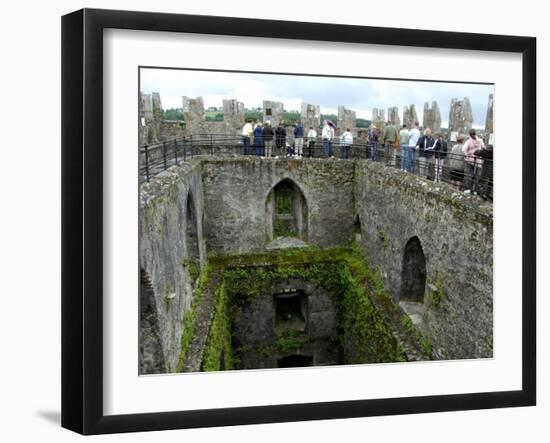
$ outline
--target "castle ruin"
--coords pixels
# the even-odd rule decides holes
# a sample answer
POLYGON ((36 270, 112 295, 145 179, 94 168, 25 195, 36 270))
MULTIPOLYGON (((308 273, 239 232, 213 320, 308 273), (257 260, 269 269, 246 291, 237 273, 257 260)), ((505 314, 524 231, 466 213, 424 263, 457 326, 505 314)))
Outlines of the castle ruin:
POLYGON ((433 134, 437 134, 441 132, 441 118, 439 106, 436 100, 431 102, 431 108, 429 102, 425 102, 424 104, 423 121, 422 125, 424 129, 431 128, 433 134))
POLYGON ((473 120, 472 110, 469 98, 465 97, 462 101, 456 98, 452 98, 450 105, 448 130, 451 135, 451 141, 457 135, 467 135, 470 129, 472 128, 473 120))
POLYGON ((401 121, 399 115, 399 107, 396 106, 388 108, 388 121, 398 129, 401 125, 401 121))
POLYGON ((413 104, 412 104, 408 106, 404 106, 403 111, 403 124, 410 128, 414 127, 416 122, 420 122, 419 121, 415 105, 413 104))

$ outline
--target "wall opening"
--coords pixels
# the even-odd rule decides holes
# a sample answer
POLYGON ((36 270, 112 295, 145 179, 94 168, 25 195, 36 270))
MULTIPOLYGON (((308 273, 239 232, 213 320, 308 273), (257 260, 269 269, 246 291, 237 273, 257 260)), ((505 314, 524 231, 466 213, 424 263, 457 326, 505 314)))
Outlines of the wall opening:
POLYGON ((356 241, 360 241, 361 239, 362 233, 361 229, 362 229, 360 220, 359 215, 356 215, 353 226, 353 230, 354 238, 356 241))
POLYGON ((400 300, 423 303, 426 284, 426 261, 422 246, 418 237, 414 235, 407 243, 405 247, 403 259, 401 285, 400 300))
POLYGON ((275 311, 275 328, 278 333, 284 332, 286 330, 305 331, 307 327, 308 310, 307 307, 307 295, 302 291, 290 291, 277 294, 274 295, 275 311))
POLYGON ((197 222, 196 210, 193 198, 190 192, 188 195, 186 209, 186 237, 187 255, 190 260, 199 260, 200 258, 198 235, 197 222))
POLYGON ((276 185, 270 193, 267 202, 267 212, 271 217, 271 226, 270 239, 281 237, 295 237, 307 242, 307 205, 306 200, 302 192, 294 182, 288 179, 284 179, 276 185))
POLYGON ((140 307, 139 370, 139 374, 153 374, 165 372, 165 362, 160 339, 159 325, 156 301, 150 277, 142 267, 140 270, 140 307))
POLYGON ((313 366, 313 356, 295 355, 291 355, 286 357, 285 357, 278 360, 278 367, 281 368, 304 367, 313 366))

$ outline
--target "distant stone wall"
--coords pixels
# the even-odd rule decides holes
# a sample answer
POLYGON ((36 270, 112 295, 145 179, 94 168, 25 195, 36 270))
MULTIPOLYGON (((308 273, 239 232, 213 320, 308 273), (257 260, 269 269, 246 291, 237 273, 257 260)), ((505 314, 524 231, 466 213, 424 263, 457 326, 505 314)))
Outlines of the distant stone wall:
POLYGON ((357 163, 357 212, 362 228, 362 243, 371 260, 371 264, 380 268, 387 288, 397 302, 402 294, 402 271, 405 247, 410 239, 416 236, 420 241, 426 261, 426 294, 424 298, 424 312, 420 328, 432 341, 437 356, 445 359, 492 357, 493 267, 493 228, 492 205, 476 197, 466 196, 445 184, 431 182, 376 163, 363 161, 357 163))
MULTIPOLYGON (((200 162, 194 161, 170 169, 149 182, 142 185, 140 191, 139 226, 139 240, 140 266, 149 278, 154 295, 153 304, 143 298, 146 294, 142 293, 141 303, 148 303, 155 309, 158 322, 158 334, 167 371, 175 371, 179 356, 183 326, 182 318, 184 313, 191 305, 193 289, 193 283, 190 271, 192 257, 204 265, 205 259, 205 244, 203 234, 203 222, 204 206, 200 168, 200 162), (192 207, 193 217, 189 216, 188 207, 192 207), (193 240, 186 234, 193 231, 193 240)), ((153 357, 143 354, 139 360, 146 360, 153 357)))
POLYGON ((350 238, 353 227, 353 217, 354 195, 353 191, 354 171, 353 162, 329 162, 315 159, 309 160, 266 160, 258 158, 216 159, 205 158, 203 165, 203 181, 205 205, 205 235, 208 240, 208 252, 215 254, 226 254, 245 253, 265 250, 270 240, 268 230, 271 224, 268 218, 267 200, 272 189, 283 179, 288 178, 299 188, 305 197, 307 208, 307 243, 320 247, 330 247, 346 243, 350 238))

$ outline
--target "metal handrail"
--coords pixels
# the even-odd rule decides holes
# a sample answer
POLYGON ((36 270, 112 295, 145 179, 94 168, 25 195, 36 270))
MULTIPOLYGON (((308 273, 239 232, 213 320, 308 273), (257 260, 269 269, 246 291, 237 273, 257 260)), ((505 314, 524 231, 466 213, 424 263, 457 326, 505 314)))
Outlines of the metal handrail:
MULTIPOLYGON (((336 137, 329 143, 318 136, 311 146, 306 135, 303 142, 302 157, 323 158, 335 158, 343 160, 361 158, 383 163, 390 167, 395 167, 417 175, 422 175, 429 179, 454 184, 459 190, 469 190, 473 193, 478 193, 485 198, 492 199, 493 178, 492 173, 492 160, 437 150, 424 151, 414 150, 414 164, 401 161, 402 155, 400 144, 388 145, 355 138, 354 143, 342 143, 341 137, 336 137), (462 170, 451 170, 448 163, 452 160, 457 160, 463 164, 462 170), (426 159, 427 165, 420 159, 426 159)), ((181 137, 141 146, 139 150, 140 162, 140 181, 148 181, 154 176, 172 166, 184 162, 197 155, 219 156, 254 155, 265 156, 265 139, 259 143, 252 136, 246 145, 242 136, 222 134, 197 134, 199 135, 181 137)), ((277 156, 297 157, 294 147, 294 138, 291 134, 283 138, 274 134, 271 140, 273 145, 273 154, 277 156)))

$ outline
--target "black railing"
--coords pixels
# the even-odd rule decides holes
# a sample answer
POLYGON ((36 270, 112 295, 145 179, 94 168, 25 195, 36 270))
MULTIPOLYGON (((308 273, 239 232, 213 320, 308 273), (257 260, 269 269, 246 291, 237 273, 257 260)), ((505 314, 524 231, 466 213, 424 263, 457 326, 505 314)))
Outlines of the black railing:
POLYGON ((493 161, 476 157, 466 157, 462 154, 454 154, 450 152, 431 151, 427 153, 379 143, 371 143, 362 140, 349 144, 338 138, 329 143, 319 138, 314 140, 303 139, 303 144, 299 153, 300 142, 297 145, 292 135, 282 138, 275 135, 272 140, 258 143, 253 140, 246 141, 240 136, 208 134, 173 139, 158 143, 145 145, 140 148, 140 182, 146 181, 170 167, 186 161, 198 155, 219 156, 235 156, 240 155, 264 157, 270 153, 270 157, 285 158, 323 158, 343 160, 354 159, 368 159, 421 176, 433 181, 450 183, 458 190, 474 193, 491 200, 493 195, 493 161))

